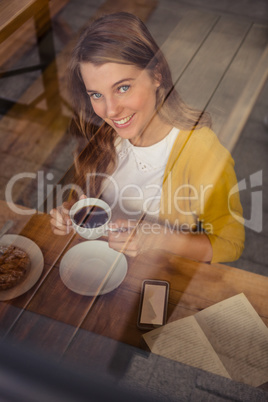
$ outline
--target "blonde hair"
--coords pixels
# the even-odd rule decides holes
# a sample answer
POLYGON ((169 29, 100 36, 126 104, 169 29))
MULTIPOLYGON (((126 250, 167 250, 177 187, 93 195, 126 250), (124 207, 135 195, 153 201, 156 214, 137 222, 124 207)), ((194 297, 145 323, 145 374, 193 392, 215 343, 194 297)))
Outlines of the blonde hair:
MULTIPOLYGON (((95 65, 101 65, 108 62, 133 65, 141 69, 146 69, 154 78, 156 74, 161 78, 160 85, 156 93, 156 112, 162 120, 181 129, 192 129, 196 127, 210 126, 211 122, 208 114, 191 108, 183 102, 173 85, 170 69, 164 56, 143 22, 137 17, 129 13, 121 12, 104 16, 91 23, 82 33, 73 51, 69 69, 70 90, 73 103, 74 114, 71 125, 71 131, 78 136, 83 136, 87 142, 87 146, 76 162, 78 176, 81 185, 88 173, 112 173, 116 165, 116 153, 114 144, 117 135, 113 128, 97 116, 94 112, 81 75, 80 67, 81 63, 89 62, 95 65)), ((90 183, 90 195, 95 196, 99 193, 102 180, 101 176, 97 174, 90 183)))

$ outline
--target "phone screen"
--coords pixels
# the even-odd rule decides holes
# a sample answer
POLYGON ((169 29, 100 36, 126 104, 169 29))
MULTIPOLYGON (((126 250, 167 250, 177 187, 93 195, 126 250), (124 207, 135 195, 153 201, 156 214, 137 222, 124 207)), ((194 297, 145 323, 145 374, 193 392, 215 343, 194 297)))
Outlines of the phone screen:
POLYGON ((148 324, 153 327, 163 325, 165 320, 167 300, 168 283, 160 280, 158 284, 157 281, 147 281, 149 282, 144 281, 143 288, 143 293, 141 303, 141 307, 139 319, 139 324, 140 326, 148 324))

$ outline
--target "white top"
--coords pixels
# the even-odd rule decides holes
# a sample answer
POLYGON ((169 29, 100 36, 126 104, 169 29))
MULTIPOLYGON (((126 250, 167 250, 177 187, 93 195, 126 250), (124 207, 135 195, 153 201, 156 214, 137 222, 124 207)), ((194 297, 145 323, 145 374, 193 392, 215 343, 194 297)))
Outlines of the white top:
POLYGON ((159 214, 160 201, 163 178, 165 169, 172 147, 180 130, 174 127, 164 139, 154 145, 146 147, 141 147, 133 146, 128 139, 121 139, 116 148, 118 159, 118 166, 114 173, 108 178, 103 181, 102 190, 103 188, 102 198, 111 206, 113 218, 125 217, 137 219, 145 212, 153 219, 157 219, 159 214))

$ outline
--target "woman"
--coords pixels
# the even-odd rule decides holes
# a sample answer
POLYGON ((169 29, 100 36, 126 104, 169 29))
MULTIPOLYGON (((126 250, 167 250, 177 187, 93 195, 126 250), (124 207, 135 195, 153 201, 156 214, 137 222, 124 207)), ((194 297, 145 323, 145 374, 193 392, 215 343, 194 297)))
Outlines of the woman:
MULTIPOLYGON (((208 114, 192 109, 183 103, 173 86, 170 70, 165 58, 143 23, 133 15, 122 12, 101 17, 90 25, 82 34, 74 50, 70 66, 70 83, 74 106, 74 116, 71 127, 73 133, 88 140, 86 148, 76 162, 79 182, 86 189, 87 196, 101 197, 113 207, 113 225, 129 230, 109 233, 109 246, 132 256, 151 248, 163 249, 195 260, 215 262, 236 260, 241 255, 244 243, 244 229, 241 223, 242 211, 238 193, 232 190, 237 183, 231 155, 219 142, 216 136, 210 129, 210 118, 208 114)), ((67 233, 70 223, 68 211, 64 213, 59 210, 51 210, 53 232, 59 234, 67 233)))

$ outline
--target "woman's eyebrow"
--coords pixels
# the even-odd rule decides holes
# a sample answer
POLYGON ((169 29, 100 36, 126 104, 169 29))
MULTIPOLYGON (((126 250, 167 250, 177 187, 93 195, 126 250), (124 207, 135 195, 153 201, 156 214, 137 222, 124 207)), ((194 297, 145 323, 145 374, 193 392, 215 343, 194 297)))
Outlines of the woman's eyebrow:
MULTIPOLYGON (((112 85, 112 89, 113 88, 119 85, 123 82, 128 81, 133 81, 136 79, 134 78, 126 78, 122 79, 116 82, 112 85)), ((94 90, 88 89, 85 91, 88 93, 98 93, 98 90, 94 90)))
POLYGON ((123 79, 118 81, 112 85, 113 88, 117 86, 123 82, 126 81, 132 81, 136 79, 133 78, 125 78, 123 79))

